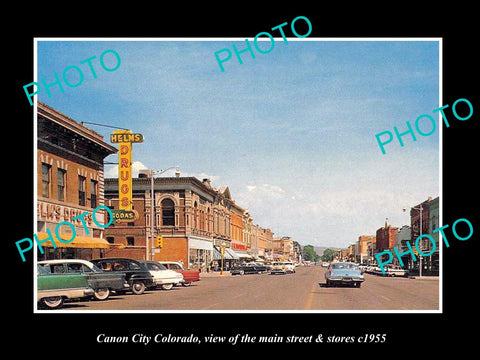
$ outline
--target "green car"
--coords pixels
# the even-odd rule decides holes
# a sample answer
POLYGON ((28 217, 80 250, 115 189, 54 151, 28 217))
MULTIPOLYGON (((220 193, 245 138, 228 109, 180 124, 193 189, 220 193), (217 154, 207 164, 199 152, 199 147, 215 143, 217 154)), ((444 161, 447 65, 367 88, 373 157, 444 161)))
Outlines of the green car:
POLYGON ((89 275, 79 273, 61 274, 51 274, 43 267, 37 264, 37 302, 42 306, 51 309, 61 308, 65 299, 70 299, 86 297, 94 295, 94 290, 88 284, 89 275))

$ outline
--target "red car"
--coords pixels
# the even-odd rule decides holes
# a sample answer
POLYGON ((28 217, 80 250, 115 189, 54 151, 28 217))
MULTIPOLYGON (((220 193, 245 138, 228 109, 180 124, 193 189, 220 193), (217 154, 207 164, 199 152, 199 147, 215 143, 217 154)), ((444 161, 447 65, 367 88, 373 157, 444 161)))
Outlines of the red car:
POLYGON ((200 279, 200 274, 198 270, 190 269, 185 269, 182 263, 178 262, 170 261, 160 261, 158 262, 162 264, 169 269, 172 270, 176 271, 182 274, 184 278, 184 282, 181 284, 184 286, 190 286, 192 282, 199 281, 200 279))

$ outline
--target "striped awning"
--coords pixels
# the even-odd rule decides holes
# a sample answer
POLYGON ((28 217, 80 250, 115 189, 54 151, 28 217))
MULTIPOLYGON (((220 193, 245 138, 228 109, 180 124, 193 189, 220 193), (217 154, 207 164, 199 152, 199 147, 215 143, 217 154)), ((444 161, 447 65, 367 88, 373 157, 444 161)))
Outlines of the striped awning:
MULTIPOLYGON (((102 238, 83 236, 76 236, 70 243, 65 243, 60 241, 52 234, 54 238, 55 243, 56 247, 79 248, 102 249, 115 247, 116 248, 121 248, 125 246, 122 244, 111 244, 106 240, 102 238)), ((47 239, 49 237, 48 233, 44 232, 39 232, 35 235, 37 235, 39 241, 47 239)), ((71 239, 72 235, 70 234, 59 234, 61 239, 67 241, 71 239)), ((42 247, 54 247, 51 241, 47 241, 41 244, 42 247)))

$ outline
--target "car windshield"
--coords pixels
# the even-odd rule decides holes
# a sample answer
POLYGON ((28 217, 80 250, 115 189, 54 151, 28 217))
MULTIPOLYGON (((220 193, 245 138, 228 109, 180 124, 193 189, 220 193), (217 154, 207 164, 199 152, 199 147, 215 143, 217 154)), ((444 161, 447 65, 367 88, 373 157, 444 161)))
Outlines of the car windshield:
POLYGON ((358 265, 357 264, 349 263, 335 263, 331 265, 332 269, 358 269, 358 265))
POLYGON ((39 274, 44 275, 49 274, 51 273, 49 268, 47 267, 42 266, 41 264, 37 264, 37 274, 39 274))

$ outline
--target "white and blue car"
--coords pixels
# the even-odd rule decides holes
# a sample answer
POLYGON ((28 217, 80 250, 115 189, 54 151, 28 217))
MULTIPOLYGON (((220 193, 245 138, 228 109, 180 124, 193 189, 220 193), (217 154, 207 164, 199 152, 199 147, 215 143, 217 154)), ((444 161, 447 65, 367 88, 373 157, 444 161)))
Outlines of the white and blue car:
POLYGON ((350 262, 334 262, 329 265, 325 274, 326 286, 329 287, 333 285, 343 284, 352 285, 356 287, 360 287, 365 280, 362 270, 359 268, 358 264, 350 262))

